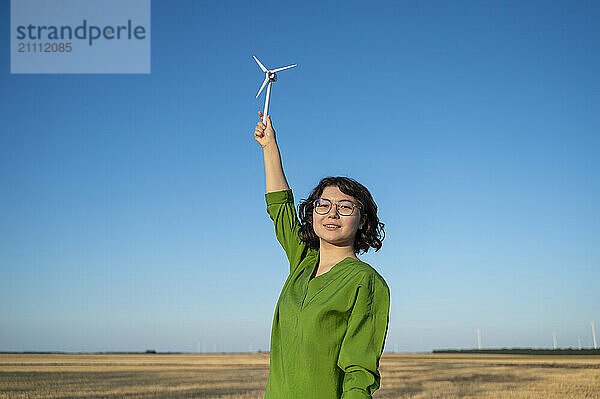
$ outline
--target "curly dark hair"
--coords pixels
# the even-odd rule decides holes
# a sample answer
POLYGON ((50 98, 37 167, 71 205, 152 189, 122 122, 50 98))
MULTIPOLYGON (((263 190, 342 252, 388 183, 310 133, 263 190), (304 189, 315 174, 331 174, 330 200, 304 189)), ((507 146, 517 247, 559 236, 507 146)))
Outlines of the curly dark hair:
POLYGON ((299 208, 300 227, 298 233, 300 239, 307 244, 308 248, 318 249, 320 244, 319 238, 314 231, 312 224, 314 203, 322 194, 325 188, 331 186, 337 186, 341 192, 351 196, 358 201, 361 214, 361 221, 362 225, 357 232, 354 243, 354 254, 366 253, 371 247, 375 248, 376 253, 382 246, 382 241, 385 237, 384 227, 384 223, 380 222, 377 216, 377 206, 370 193, 366 187, 351 178, 345 177, 335 177, 329 176, 322 179, 319 183, 313 190, 307 199, 302 199, 299 208))

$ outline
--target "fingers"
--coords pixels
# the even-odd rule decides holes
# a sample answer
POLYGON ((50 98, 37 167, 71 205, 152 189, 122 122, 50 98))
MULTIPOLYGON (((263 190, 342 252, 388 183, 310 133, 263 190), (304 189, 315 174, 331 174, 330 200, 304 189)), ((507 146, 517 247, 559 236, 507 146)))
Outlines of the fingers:
POLYGON ((264 124, 261 123, 263 122, 259 122, 257 125, 257 127, 255 129, 254 136, 260 138, 264 137, 265 133, 264 134, 265 127, 264 129, 264 124), (259 125, 263 125, 262 127, 259 125))
MULTIPOLYGON (((266 120, 268 128, 269 126, 270 128, 272 124, 271 123, 270 115, 267 115, 267 120, 266 120)), ((258 111, 259 116, 261 121, 262 121, 263 117, 263 113, 260 111, 258 111)))
POLYGON ((257 123, 254 134, 255 138, 257 139, 265 137, 265 131, 268 127, 272 129, 272 124, 271 120, 270 115, 265 115, 267 116, 266 120, 266 124, 262 122, 263 117, 263 113, 260 111, 258 111, 258 116, 259 114, 260 119, 257 123))

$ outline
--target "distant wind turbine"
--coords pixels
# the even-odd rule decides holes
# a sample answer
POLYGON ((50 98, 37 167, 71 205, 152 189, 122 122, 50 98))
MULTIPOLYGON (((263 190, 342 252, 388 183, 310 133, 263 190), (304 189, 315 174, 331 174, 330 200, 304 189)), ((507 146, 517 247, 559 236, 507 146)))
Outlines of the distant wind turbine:
POLYGON ((553 334, 553 347, 555 351, 557 349, 557 345, 556 332, 551 333, 553 334))
POLYGON ((597 345, 595 329, 595 322, 593 321, 591 321, 591 325, 593 338, 594 349, 597 349, 597 345))
POLYGON ((481 333, 479 327, 476 331, 477 333, 478 349, 480 350, 482 349, 481 338, 481 333))

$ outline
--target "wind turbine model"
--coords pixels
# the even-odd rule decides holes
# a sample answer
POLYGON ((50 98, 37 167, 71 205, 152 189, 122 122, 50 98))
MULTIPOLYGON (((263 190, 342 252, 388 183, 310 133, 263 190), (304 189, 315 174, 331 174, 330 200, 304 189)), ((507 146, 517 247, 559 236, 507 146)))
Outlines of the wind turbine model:
POLYGON ((256 96, 257 99, 258 97, 267 83, 268 81, 265 104, 262 122, 266 124, 266 120, 268 112, 269 103, 271 86, 272 82, 277 81, 277 77, 276 72, 277 72, 297 66, 297 64, 295 64, 271 70, 269 70, 263 66, 256 56, 252 56, 257 63, 263 72, 265 72, 266 76, 256 96))

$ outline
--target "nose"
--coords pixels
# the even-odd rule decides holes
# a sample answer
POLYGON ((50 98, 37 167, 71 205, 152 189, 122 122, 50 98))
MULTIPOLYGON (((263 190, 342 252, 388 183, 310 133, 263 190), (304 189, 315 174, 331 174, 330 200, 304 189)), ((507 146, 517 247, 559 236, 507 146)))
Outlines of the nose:
POLYGON ((336 219, 340 218, 340 216, 338 212, 337 204, 332 204, 330 211, 328 216, 331 218, 336 218, 336 219))

